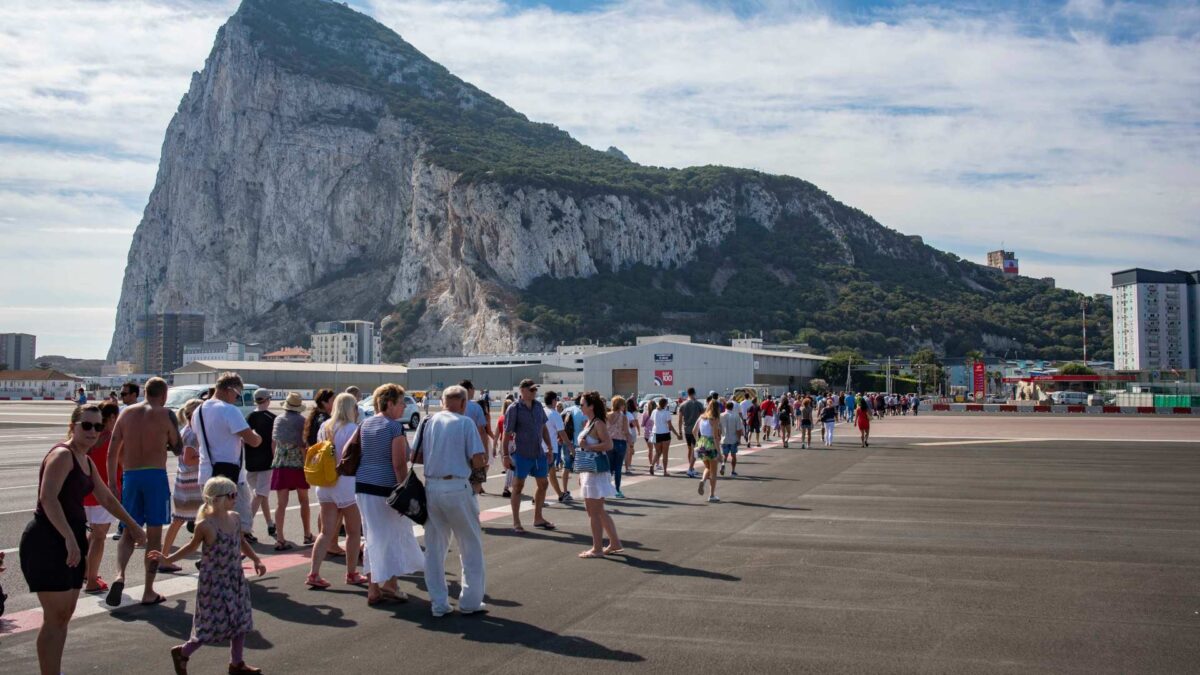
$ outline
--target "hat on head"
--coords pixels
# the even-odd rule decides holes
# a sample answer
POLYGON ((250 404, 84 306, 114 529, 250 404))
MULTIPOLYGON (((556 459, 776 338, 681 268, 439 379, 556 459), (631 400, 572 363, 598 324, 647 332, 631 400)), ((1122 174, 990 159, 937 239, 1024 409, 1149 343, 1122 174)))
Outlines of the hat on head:
POLYGON ((298 392, 289 392, 285 400, 284 409, 288 411, 299 412, 303 411, 303 400, 298 392))
POLYGON ((537 389, 537 384, 531 378, 527 378, 522 380, 519 384, 519 388, 523 389, 528 388, 537 389))
POLYGON ((259 389, 255 391, 254 400, 257 401, 270 400, 271 396, 269 391, 265 389, 259 389))

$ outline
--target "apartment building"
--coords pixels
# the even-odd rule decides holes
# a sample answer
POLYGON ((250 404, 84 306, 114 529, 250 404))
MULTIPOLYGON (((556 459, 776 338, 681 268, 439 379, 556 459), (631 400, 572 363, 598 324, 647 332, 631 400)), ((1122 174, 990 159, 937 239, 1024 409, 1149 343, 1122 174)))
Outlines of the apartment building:
POLYGON ((379 364, 381 360, 381 331, 376 328, 372 321, 340 321, 318 322, 316 326, 316 333, 311 335, 311 352, 313 361, 319 363, 379 364))
POLYGON ((1113 273, 1113 317, 1115 364, 1116 370, 1185 370, 1197 367, 1200 356, 1200 271, 1187 272, 1176 270, 1165 272, 1134 268, 1113 273))

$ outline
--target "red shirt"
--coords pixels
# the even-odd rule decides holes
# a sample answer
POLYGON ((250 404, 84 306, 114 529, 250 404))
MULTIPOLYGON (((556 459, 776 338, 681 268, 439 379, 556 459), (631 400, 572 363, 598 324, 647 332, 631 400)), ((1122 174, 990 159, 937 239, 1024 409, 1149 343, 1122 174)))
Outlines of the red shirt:
POLYGON ((764 416, 774 416, 776 409, 776 405, 774 400, 767 400, 762 403, 760 407, 764 416))
MULTIPOLYGON (((108 453, 111 437, 111 432, 106 432, 101 435, 101 439, 88 453, 88 455, 96 466, 96 475, 93 479, 108 484, 107 469, 107 463, 108 453)), ((93 493, 90 493, 85 496, 84 501, 84 506, 100 506, 93 493)), ((119 492, 116 496, 119 501, 121 496, 119 492)), ((117 471, 120 472, 120 466, 117 471)))

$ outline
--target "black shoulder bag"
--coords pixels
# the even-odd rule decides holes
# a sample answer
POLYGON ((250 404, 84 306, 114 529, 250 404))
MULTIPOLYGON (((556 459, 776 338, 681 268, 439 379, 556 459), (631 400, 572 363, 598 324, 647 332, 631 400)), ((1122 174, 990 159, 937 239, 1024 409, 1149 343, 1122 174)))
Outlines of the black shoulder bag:
POLYGON ((213 476, 221 476, 227 478, 232 481, 235 485, 239 483, 241 468, 243 448, 239 453, 239 459, 238 463, 223 462, 212 462, 212 453, 213 449, 207 437, 205 425, 201 414, 202 406, 196 409, 195 416, 200 419, 201 431, 208 454, 213 476))
MULTIPOLYGON (((410 465, 410 471, 404 481, 395 487, 392 492, 386 499, 387 504, 401 514, 418 524, 425 525, 428 516, 426 492, 424 485, 416 476, 415 463, 410 465)), ((423 434, 428 418, 421 423, 417 441, 417 452, 423 451, 423 434)))

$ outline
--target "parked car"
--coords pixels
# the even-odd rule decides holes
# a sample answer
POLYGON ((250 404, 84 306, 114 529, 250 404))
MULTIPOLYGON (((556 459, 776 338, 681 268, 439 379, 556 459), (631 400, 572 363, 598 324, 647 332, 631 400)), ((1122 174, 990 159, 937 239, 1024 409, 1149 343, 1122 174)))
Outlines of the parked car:
MULTIPOLYGON (((405 402, 406 406, 405 411, 408 415, 407 419, 401 421, 414 431, 419 424, 421 419, 420 415, 421 407, 417 402, 413 396, 405 395, 405 402)), ((364 414, 368 417, 375 415, 373 400, 369 399, 365 399, 361 404, 364 414)))
MULTIPOLYGON (((659 401, 657 400, 664 397, 661 395, 650 395, 642 398, 638 403, 638 410, 645 410, 645 404, 649 401, 659 401)), ((668 403, 667 409, 673 414, 675 413, 679 403, 673 398, 667 395, 668 403)))
POLYGON ((1056 391, 1051 394, 1051 399, 1054 405, 1088 405, 1089 396, 1086 392, 1068 391, 1056 391))

